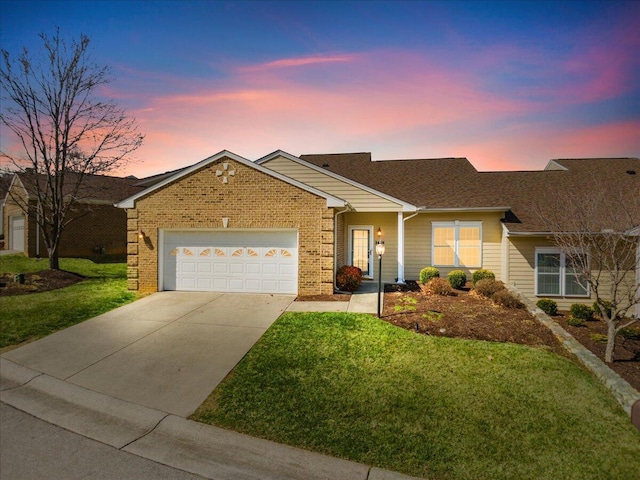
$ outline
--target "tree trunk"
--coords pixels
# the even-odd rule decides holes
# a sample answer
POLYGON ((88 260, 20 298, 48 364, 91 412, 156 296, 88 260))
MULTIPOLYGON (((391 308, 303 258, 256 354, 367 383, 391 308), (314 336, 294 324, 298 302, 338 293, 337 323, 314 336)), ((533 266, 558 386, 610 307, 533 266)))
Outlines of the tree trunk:
POLYGON ((616 330, 615 326, 612 321, 611 323, 608 323, 607 334, 607 343, 605 353, 605 362, 610 363, 614 362, 614 351, 616 335, 616 330))
POLYGON ((60 270, 58 253, 57 248, 57 246, 54 250, 49 250, 49 269, 54 270, 60 270))

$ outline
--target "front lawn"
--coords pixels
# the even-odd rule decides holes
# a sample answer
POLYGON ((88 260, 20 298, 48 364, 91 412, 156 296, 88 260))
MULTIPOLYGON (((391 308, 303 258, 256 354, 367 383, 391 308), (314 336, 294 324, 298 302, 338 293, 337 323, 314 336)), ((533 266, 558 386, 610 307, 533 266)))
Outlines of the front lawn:
MULTIPOLYGON (((97 263, 84 259, 65 258, 60 260, 61 269, 84 275, 86 280, 66 288, 39 293, 31 293, 24 295, 0 297, 0 348, 4 349, 32 339, 37 339, 135 300, 137 295, 126 288, 126 263, 97 263)), ((23 273, 34 272, 49 268, 46 260, 31 259, 21 256, 0 256, 0 273, 23 273)))
POLYGON ((367 315, 331 313, 286 314, 278 320, 192 417, 197 420, 284 443, 392 470, 433 479, 494 479, 529 478, 534 479, 640 478, 640 435, 609 393, 596 380, 570 360, 543 349, 519 345, 424 336, 394 326, 367 315))

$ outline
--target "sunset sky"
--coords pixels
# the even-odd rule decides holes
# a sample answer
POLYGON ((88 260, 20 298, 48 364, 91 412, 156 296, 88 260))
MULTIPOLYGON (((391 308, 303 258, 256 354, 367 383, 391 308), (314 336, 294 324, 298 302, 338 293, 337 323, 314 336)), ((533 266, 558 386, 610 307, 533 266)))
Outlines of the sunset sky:
MULTIPOLYGON (((478 170, 541 170, 551 158, 640 156, 640 1, 491 2, 475 1, 352 2, 74 1, 0 1, 0 45, 14 55, 24 46, 38 49, 40 32, 52 33, 56 24, 67 39, 83 33, 91 36, 94 60, 110 66, 115 79, 102 93, 113 98, 139 121, 146 142, 123 173, 144 176, 192 164, 224 149, 254 160, 280 148, 293 154, 372 151, 373 159, 467 157, 478 170)), ((6 148, 6 134, 0 142, 6 148)))

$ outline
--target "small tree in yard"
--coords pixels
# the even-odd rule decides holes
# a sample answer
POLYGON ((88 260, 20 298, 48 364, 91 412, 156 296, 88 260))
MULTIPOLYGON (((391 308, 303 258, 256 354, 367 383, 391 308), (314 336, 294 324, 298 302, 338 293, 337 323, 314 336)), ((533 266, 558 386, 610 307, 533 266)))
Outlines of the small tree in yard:
MULTIPOLYGON (((44 50, 35 62, 26 47, 14 60, 6 50, 1 50, 3 58, 0 64, 0 86, 2 90, 0 122, 13 133, 18 142, 19 147, 10 151, 6 145, 1 146, 0 157, 11 162, 14 169, 29 178, 29 192, 36 204, 37 214, 33 216, 41 230, 48 253, 50 269, 59 269, 58 248, 61 235, 68 223, 73 220, 71 213, 79 198, 86 194, 85 179, 90 175, 107 173, 123 165, 128 155, 141 146, 143 138, 134 119, 130 118, 110 100, 99 99, 98 89, 110 82, 109 68, 93 63, 89 55, 90 38, 83 35, 67 44, 57 29, 52 37, 40 34, 44 50)), ((26 199, 12 195, 13 199, 28 216, 35 206, 26 199)))
POLYGON ((567 270, 574 274, 579 284, 595 296, 599 314, 607 325, 607 342, 604 360, 609 363, 613 362, 616 336, 623 329, 636 322, 637 318, 629 317, 640 300, 639 286, 636 281, 636 272, 640 267, 640 256, 637 251, 639 238, 635 228, 639 225, 640 194, 636 191, 627 192, 603 188, 602 183, 594 179, 593 184, 587 187, 588 198, 567 193, 557 200, 553 209, 539 210, 541 217, 551 232, 554 244, 565 254, 567 270))

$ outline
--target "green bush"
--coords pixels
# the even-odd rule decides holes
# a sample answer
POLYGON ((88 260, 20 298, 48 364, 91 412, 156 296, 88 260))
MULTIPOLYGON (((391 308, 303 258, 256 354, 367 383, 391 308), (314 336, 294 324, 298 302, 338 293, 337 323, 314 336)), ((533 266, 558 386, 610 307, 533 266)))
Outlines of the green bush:
POLYGON ((424 267, 420 272, 420 283, 424 285, 425 284, 429 282, 432 278, 436 278, 441 276, 438 269, 434 267, 424 267))
MULTIPOLYGON (((600 300, 601 305, 603 306, 606 313, 609 318, 611 317, 612 304, 610 301, 604 300, 600 300)), ((592 308, 595 314, 599 316, 603 316, 602 315, 599 305, 599 303, 597 300, 594 303, 592 308)))
POLYGON ((340 267, 336 275, 336 283, 339 290, 350 292, 356 291, 362 283, 362 272, 360 268, 353 266, 345 266, 340 267))
POLYGON ((395 312, 401 313, 408 312, 412 312, 416 311, 417 299, 409 296, 405 296, 400 298, 399 298, 397 303, 394 307, 395 312))
POLYGON ((557 305, 555 301, 551 299, 544 298, 539 300, 535 305, 542 310, 542 311, 548 315, 556 315, 558 310, 557 305))
POLYGON ((477 282, 484 279, 488 279, 495 280, 495 274, 490 270, 482 269, 480 269, 475 271, 472 275, 472 282, 474 286, 475 286, 477 282))
POLYGON ((567 324, 573 326, 577 327, 581 327, 585 326, 585 322, 583 320, 574 318, 573 317, 569 317, 566 321, 567 324))
POLYGON ((524 305, 515 294, 505 288, 498 291, 492 296, 492 300, 497 304, 506 308, 512 308, 519 309, 524 308, 524 305))
POLYGON ((619 331, 619 335, 620 335, 626 339, 631 340, 640 340, 640 327, 637 327, 630 326, 623 328, 619 331))
POLYGON ((446 279, 437 277, 432 279, 425 285, 425 289, 428 293, 436 295, 447 296, 454 296, 456 295, 452 288, 450 284, 446 279))
POLYGON ((455 289, 460 289, 465 286, 467 281, 466 274, 461 270, 453 270, 447 275, 447 279, 451 286, 455 289))
POLYGON ((474 289, 478 294, 488 298, 490 298, 497 292, 506 288, 503 282, 494 280, 489 278, 485 278, 480 280, 475 284, 474 289))
POLYGON ((594 311, 590 306, 582 304, 572 304, 570 308, 570 313, 572 318, 577 320, 586 321, 590 321, 594 320, 594 311))

